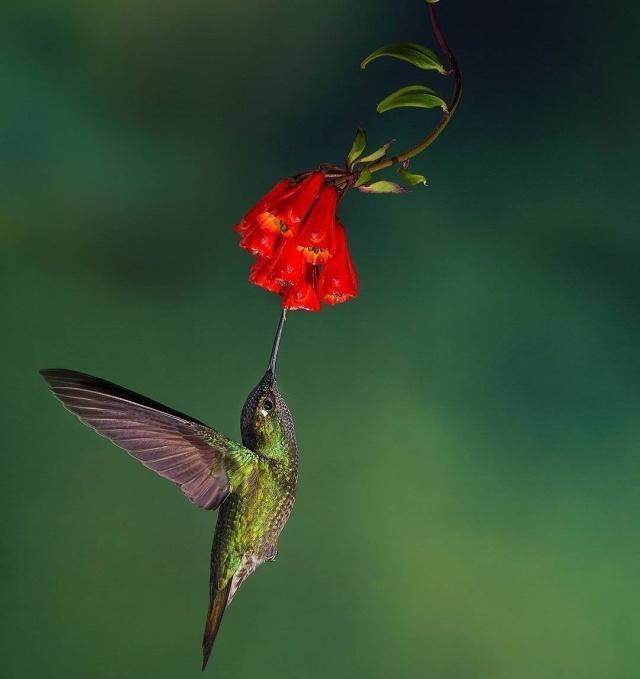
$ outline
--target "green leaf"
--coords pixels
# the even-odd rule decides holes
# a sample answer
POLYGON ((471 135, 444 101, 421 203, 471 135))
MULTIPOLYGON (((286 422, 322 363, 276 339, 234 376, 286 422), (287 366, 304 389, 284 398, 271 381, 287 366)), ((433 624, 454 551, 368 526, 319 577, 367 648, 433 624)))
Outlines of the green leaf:
POLYGON ((392 109, 404 107, 433 108, 440 107, 445 113, 448 109, 445 101, 434 92, 431 88, 421 85, 412 85, 395 91, 380 102, 377 107, 377 112, 382 113, 392 109))
POLYGON ((364 168, 361 172, 354 186, 359 187, 372 179, 372 173, 368 169, 364 168))
POLYGON ((402 187, 397 183, 385 180, 382 180, 366 186, 360 186, 359 191, 367 193, 384 194, 389 193, 398 194, 407 192, 407 190, 402 187))
POLYGON ((435 70, 442 74, 446 73, 445 68, 439 60, 434 51, 420 44, 408 42, 400 42, 388 44, 374 51, 361 62, 360 68, 364 70, 370 62, 381 57, 391 57, 406 61, 423 70, 435 70))
POLYGON ((420 184, 427 186, 428 184, 426 177, 422 175, 408 172, 405 168, 402 167, 398 169, 398 173, 401 178, 410 185, 413 186, 420 184))
POLYGON ((375 151, 368 155, 360 158, 355 162, 359 163, 366 163, 373 162, 382 158, 390 147, 392 143, 386 143, 385 145, 379 148, 375 151))
POLYGON ((347 162, 346 160, 347 167, 351 167, 356 160, 361 156, 366 146, 366 136, 365 131, 359 128, 356 133, 351 149, 347 157, 347 162))

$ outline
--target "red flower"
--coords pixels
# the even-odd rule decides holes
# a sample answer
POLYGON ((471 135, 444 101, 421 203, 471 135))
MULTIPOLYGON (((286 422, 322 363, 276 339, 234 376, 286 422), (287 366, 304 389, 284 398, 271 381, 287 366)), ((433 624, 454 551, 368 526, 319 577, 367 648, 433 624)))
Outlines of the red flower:
POLYGON ((335 185, 326 182, 323 172, 312 172, 299 181, 283 179, 248 212, 235 229, 242 237, 239 245, 258 258, 251 269, 249 281, 267 290, 282 295, 284 308, 320 311, 321 302, 333 305, 357 296, 357 278, 349 255, 344 227, 337 222, 336 213, 339 192, 335 185))
POLYGON ((266 231, 258 226, 254 226, 249 228, 245 233, 240 242, 240 247, 245 249, 253 255, 258 255, 269 258, 273 255, 278 239, 278 234, 273 232, 266 231))
POLYGON ((336 237, 336 253, 327 263, 320 272, 317 284, 319 294, 322 302, 333 305, 340 303, 357 296, 358 290, 357 276, 353 266, 347 245, 345 231, 342 223, 337 223, 335 231, 336 237))
POLYGON ((252 283, 274 293, 280 294, 282 289, 281 284, 269 278, 269 271, 272 265, 272 261, 270 259, 263 257, 258 257, 252 266, 250 271, 249 280, 252 283))
POLYGON ((265 230, 281 233, 285 238, 290 238, 296 235, 300 224, 307 214, 316 200, 324 182, 324 175, 320 172, 314 172, 296 186, 292 193, 286 192, 280 196, 270 205, 264 208, 257 217, 258 224, 265 230))
POLYGON ((283 307, 289 310, 303 310, 315 312, 320 311, 321 305, 320 300, 313 281, 307 280, 297 286, 291 286, 286 290, 283 300, 283 307))
POLYGON ((312 264, 326 263, 335 250, 335 219, 338 196, 335 187, 326 184, 323 188, 311 213, 304 223, 296 246, 302 250, 305 260, 312 264))
POLYGON ((271 279, 276 281, 282 285, 296 285, 301 283, 305 278, 307 272, 307 268, 303 253, 297 246, 295 241, 287 240, 283 242, 277 255, 274 259, 269 274, 271 279))
POLYGON ((270 206, 276 198, 280 198, 287 190, 293 188, 291 183, 287 178, 279 181, 269 193, 260 200, 234 228, 235 231, 243 235, 254 226, 257 224, 256 220, 257 216, 270 206))

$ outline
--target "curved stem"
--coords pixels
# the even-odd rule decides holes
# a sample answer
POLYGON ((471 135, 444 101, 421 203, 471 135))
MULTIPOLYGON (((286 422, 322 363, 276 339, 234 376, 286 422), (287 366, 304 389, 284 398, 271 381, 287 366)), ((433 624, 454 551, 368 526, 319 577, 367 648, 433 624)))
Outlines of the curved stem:
POLYGON ((435 141, 450 121, 460 101, 462 90, 462 74, 456 59, 445 39, 438 18, 435 4, 429 3, 429 12, 433 30, 439 45, 446 57, 455 80, 455 89, 451 103, 436 126, 427 137, 415 146, 402 153, 392 157, 381 160, 367 167, 369 172, 373 173, 414 157, 421 153, 435 141))

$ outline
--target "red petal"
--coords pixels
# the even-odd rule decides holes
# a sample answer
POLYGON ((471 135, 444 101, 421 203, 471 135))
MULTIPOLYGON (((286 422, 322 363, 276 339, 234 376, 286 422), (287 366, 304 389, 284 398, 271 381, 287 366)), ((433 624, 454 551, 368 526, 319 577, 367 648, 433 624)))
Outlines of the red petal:
POLYGON ((253 255, 258 255, 270 258, 274 253, 279 236, 279 234, 265 231, 258 226, 256 226, 244 234, 239 246, 245 249, 253 255))
POLYGON ((320 311, 321 305, 320 300, 312 282, 306 280, 301 283, 292 287, 285 292, 282 304, 283 308, 290 310, 304 310, 314 312, 320 311))
POLYGON ((275 202, 269 209, 264 211, 270 214, 271 218, 263 217, 264 221, 272 225, 276 223, 273 218, 280 219, 280 228, 282 235, 288 238, 296 236, 300 222, 304 219, 316 200, 324 182, 324 175, 320 172, 314 172, 297 185, 292 193, 284 196, 275 202))
POLYGON ((323 267, 318 278, 318 291, 322 301, 332 305, 343 302, 358 295, 358 285, 357 276, 348 249, 344 227, 340 223, 336 223, 336 252, 323 267))
POLYGON ((283 244, 274 260, 271 272, 271 278, 281 284, 298 284, 304 279, 307 265, 304 259, 303 254, 297 247, 295 243, 289 240, 283 244))
POLYGON ((323 187, 316 203, 304 222, 300 234, 300 244, 305 247, 323 247, 333 251, 335 244, 335 232, 336 210, 338 195, 335 187, 327 185, 323 187))
POLYGON ((281 199, 293 187, 289 179, 282 179, 262 198, 257 202, 238 224, 234 225, 234 231, 243 235, 252 227, 256 225, 256 217, 277 199, 281 199))
POLYGON ((305 258, 309 263, 316 264, 325 263, 335 250, 335 232, 336 210, 338 195, 334 186, 324 186, 316 203, 304 222, 298 239, 299 245, 304 251, 305 258))
POLYGON ((244 218, 234 226, 232 230, 239 234, 243 235, 251 228, 252 224, 248 222, 244 218))
POLYGON ((252 283, 261 287, 270 292, 280 293, 282 289, 281 285, 270 278, 269 274, 273 261, 263 257, 258 257, 252 266, 250 271, 249 280, 252 283))

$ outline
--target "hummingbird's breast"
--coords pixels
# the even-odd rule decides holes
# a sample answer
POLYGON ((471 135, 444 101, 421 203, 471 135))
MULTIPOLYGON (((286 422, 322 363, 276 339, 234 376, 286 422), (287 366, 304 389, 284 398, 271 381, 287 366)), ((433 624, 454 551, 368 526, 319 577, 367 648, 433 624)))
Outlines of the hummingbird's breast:
POLYGON ((264 459, 259 466, 258 478, 253 492, 241 499, 241 510, 248 524, 253 526, 254 530, 248 530, 254 534, 255 540, 250 548, 256 556, 266 559, 274 558, 278 538, 291 513, 295 500, 298 471, 297 460, 284 462, 279 460, 269 459, 264 459))
POLYGON ((273 560, 277 553, 278 538, 288 519, 295 501, 298 467, 296 455, 284 459, 260 458, 255 481, 248 493, 231 493, 220 507, 212 556, 212 574, 216 589, 222 587, 229 578, 233 578, 232 596, 243 581, 264 561, 273 560))

